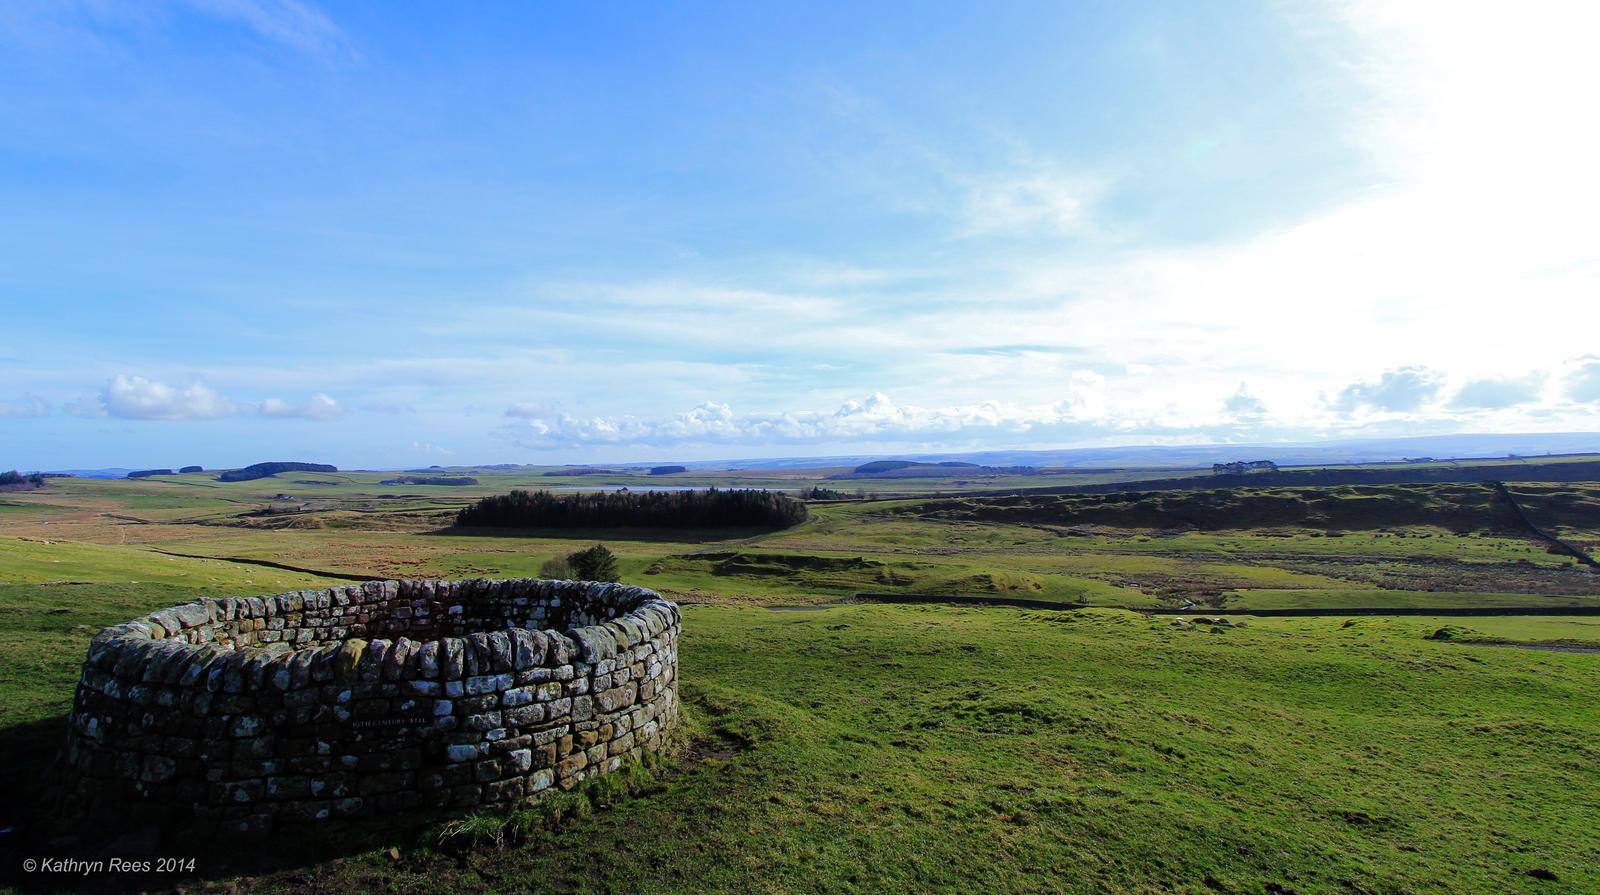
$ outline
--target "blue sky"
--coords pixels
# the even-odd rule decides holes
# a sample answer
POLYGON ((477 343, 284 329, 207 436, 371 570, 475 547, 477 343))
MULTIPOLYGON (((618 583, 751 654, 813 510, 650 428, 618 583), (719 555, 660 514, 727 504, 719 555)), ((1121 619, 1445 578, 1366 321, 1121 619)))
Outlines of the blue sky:
POLYGON ((272 458, 372 467, 505 462, 587 462, 1484 432, 1599 431, 1600 142, 1587 95, 1600 70, 1585 41, 1599 23, 1593 4, 1325 3, 464 4, 464 8, 255 0, 21 2, 0 7, 0 287, 10 336, 0 343, 0 467, 238 465, 272 458))

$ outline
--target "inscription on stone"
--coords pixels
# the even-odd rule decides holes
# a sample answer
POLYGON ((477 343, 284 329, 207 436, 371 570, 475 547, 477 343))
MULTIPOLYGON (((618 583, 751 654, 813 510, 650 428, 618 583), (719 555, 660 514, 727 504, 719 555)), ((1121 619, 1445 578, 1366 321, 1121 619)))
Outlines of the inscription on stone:
POLYGON ((351 728, 355 730, 378 728, 396 728, 425 725, 430 723, 433 719, 420 716, 404 717, 354 720, 351 724, 351 728))

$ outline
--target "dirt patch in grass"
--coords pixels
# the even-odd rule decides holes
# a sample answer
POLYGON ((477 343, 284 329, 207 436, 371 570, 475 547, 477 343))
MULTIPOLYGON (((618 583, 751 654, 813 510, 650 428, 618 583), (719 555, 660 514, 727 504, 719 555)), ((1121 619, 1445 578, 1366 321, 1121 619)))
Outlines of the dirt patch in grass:
POLYGON ((1439 557, 1411 557, 1404 560, 1376 560, 1372 557, 1350 556, 1331 556, 1312 559, 1279 560, 1272 563, 1280 568, 1371 585, 1385 589, 1430 592, 1503 592, 1569 596, 1600 595, 1600 576, 1576 567, 1540 567, 1525 561, 1501 563, 1468 562, 1439 557))

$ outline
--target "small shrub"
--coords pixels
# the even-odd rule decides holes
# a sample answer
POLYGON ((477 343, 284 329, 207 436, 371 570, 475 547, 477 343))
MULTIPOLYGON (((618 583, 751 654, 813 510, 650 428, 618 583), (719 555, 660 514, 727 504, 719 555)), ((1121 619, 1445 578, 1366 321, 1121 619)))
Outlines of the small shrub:
POLYGON ((602 545, 597 544, 590 548, 569 554, 565 561, 571 571, 571 577, 580 580, 606 582, 615 582, 620 580, 615 555, 602 545))
POLYGON ((539 574, 541 578, 550 579, 568 579, 572 577, 571 570, 566 558, 557 556, 545 561, 540 567, 539 574))

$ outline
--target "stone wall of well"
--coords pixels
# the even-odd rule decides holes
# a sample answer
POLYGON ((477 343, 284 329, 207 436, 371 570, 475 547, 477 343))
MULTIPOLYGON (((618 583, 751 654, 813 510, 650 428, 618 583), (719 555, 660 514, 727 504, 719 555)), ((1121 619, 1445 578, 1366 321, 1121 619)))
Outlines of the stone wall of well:
POLYGON ((681 617, 677 606, 644 588, 592 582, 475 579, 463 581, 389 581, 263 596, 203 599, 100 631, 91 644, 77 691, 64 758, 67 805, 71 813, 100 822, 162 826, 205 834, 263 835, 342 819, 403 818, 412 810, 513 806, 559 791, 659 748, 678 723, 677 646, 681 617))

